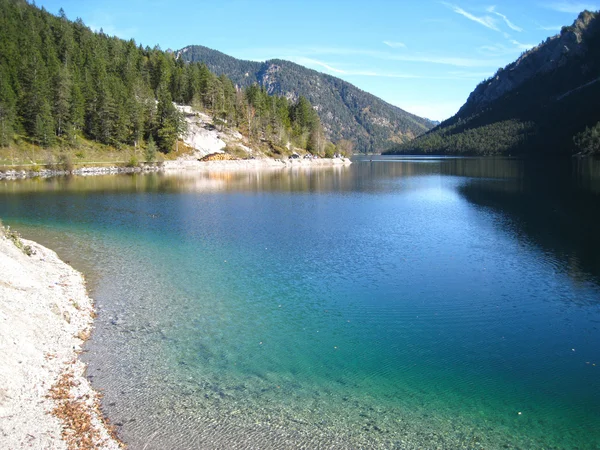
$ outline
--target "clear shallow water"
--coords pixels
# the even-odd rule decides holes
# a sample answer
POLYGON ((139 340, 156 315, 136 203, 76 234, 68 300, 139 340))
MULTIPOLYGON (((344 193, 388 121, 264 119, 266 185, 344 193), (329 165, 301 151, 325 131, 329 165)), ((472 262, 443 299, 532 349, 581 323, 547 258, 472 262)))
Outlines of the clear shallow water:
POLYGON ((505 159, 381 159, 328 170, 173 176, 154 175, 5 183, 0 185, 0 218, 50 247, 87 274, 92 294, 101 308, 96 331, 85 355, 93 384, 105 392, 104 408, 132 448, 600 448, 600 244, 595 232, 600 208, 600 169, 594 161, 549 165, 505 159))

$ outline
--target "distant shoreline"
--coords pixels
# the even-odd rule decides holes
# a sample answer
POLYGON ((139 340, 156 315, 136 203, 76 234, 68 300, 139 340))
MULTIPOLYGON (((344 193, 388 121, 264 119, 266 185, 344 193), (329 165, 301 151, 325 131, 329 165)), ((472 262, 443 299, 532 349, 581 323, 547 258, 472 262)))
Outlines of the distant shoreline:
POLYGON ((180 171, 178 170, 205 172, 210 171, 249 170, 324 167, 341 166, 346 166, 353 163, 347 158, 289 159, 273 159, 269 158, 237 160, 213 161, 202 162, 191 158, 164 162, 159 164, 148 164, 136 167, 111 166, 107 167, 94 166, 78 168, 71 170, 61 170, 47 169, 34 171, 22 169, 0 170, 0 180, 15 180, 31 178, 47 178, 72 175, 81 176, 91 176, 119 174, 146 173, 180 171))

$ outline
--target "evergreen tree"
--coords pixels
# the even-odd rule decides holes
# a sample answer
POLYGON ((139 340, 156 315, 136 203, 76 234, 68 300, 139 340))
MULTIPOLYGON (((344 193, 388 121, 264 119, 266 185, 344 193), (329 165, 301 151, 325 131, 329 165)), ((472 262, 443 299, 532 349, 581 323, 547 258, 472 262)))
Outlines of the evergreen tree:
POLYGON ((77 81, 71 83, 71 87, 69 107, 69 114, 70 124, 75 131, 83 130, 85 123, 85 97, 83 96, 79 82, 77 81))
POLYGON ((178 137, 184 130, 184 120, 171 101, 171 93, 163 86, 158 93, 157 118, 157 129, 156 131, 158 146, 162 152, 167 153, 171 151, 174 147, 178 137))
POLYGON ((111 93, 107 85, 103 84, 99 89, 97 97, 97 102, 93 103, 94 108, 89 112, 89 130, 91 135, 102 143, 109 144, 113 143, 113 138, 115 130, 116 115, 116 106, 111 93))
POLYGON ((71 107, 71 98, 72 90, 70 74, 66 68, 62 67, 58 71, 55 83, 54 116, 57 128, 56 132, 58 136, 62 135, 69 122, 71 107))
POLYGON ((21 97, 19 103, 19 113, 26 131, 31 135, 35 135, 37 127, 37 118, 45 104, 47 106, 49 95, 49 86, 47 74, 47 70, 39 51, 34 50, 25 60, 23 68, 20 72, 21 97))
POLYGON ((41 104, 40 109, 35 119, 34 137, 39 145, 44 147, 48 147, 55 143, 54 123, 50 106, 47 101, 43 100, 41 104))
POLYGON ((0 66, 0 146, 8 146, 11 142, 13 137, 16 114, 16 98, 5 70, 0 66))
POLYGON ((172 151, 178 137, 185 129, 185 121, 172 102, 191 104, 213 115, 216 123, 223 127, 239 127, 253 142, 275 144, 283 147, 292 139, 299 145, 321 153, 324 144, 323 131, 315 111, 303 96, 293 105, 284 97, 270 96, 266 89, 255 84, 240 90, 227 76, 214 74, 202 63, 187 63, 156 47, 152 49, 100 33, 94 33, 79 19, 73 23, 61 9, 58 18, 24 1, 16 0, 0 0, 0 117, 0 145, 9 145, 17 133, 45 147, 58 142, 77 146, 79 136, 111 145, 132 144, 137 147, 144 137, 152 136, 161 152, 172 151))
POLYGON ((316 154, 321 154, 325 146, 326 141, 321 124, 317 116, 312 122, 310 126, 309 140, 306 147, 311 153, 316 154))
POLYGON ((152 162, 155 160, 156 156, 156 144, 151 134, 148 140, 144 155, 147 162, 152 162))

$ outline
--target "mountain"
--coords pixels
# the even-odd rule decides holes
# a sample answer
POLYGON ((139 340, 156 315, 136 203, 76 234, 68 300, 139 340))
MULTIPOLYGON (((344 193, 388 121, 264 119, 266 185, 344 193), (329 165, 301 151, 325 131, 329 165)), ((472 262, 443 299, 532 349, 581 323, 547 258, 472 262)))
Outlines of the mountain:
POLYGON ((176 52, 177 57, 187 62, 201 62, 207 65, 210 70, 218 75, 225 74, 238 86, 245 87, 257 83, 265 88, 271 94, 285 95, 289 100, 295 100, 300 96, 306 97, 318 112, 327 137, 334 142, 344 139, 354 141, 356 149, 367 152, 378 152, 388 149, 393 145, 409 141, 433 127, 433 122, 406 112, 338 78, 312 70, 288 61, 275 59, 264 62, 243 61, 203 46, 188 46, 176 52))
POLYGON ((461 154, 529 154, 562 155, 578 152, 589 153, 600 150, 600 33, 600 14, 583 11, 572 26, 563 27, 560 33, 521 55, 516 61, 501 69, 491 78, 480 83, 457 114, 440 125, 412 142, 397 146, 387 153, 393 154, 410 153, 461 154))
POLYGON ((131 161, 137 161, 140 148, 146 148, 145 158, 150 162, 156 157, 155 149, 174 158, 180 147, 176 143, 187 127, 182 112, 173 103, 190 106, 211 115, 211 124, 221 132, 237 134, 251 148, 267 155, 281 158, 298 149, 324 156, 349 152, 348 145, 335 146, 326 140, 318 114, 307 99, 301 96, 295 103, 282 96, 271 95, 254 84, 238 91, 234 83, 224 75, 217 76, 201 63, 185 63, 171 52, 139 46, 132 40, 128 41, 90 30, 81 20, 69 21, 63 9, 55 16, 25 0, 0 0, 0 161, 19 159, 39 165, 42 152, 28 151, 35 146, 43 148, 47 164, 53 164, 57 150, 61 158, 77 158, 76 162, 98 161, 82 148, 84 141, 93 155, 104 146, 114 149, 119 153, 131 153, 131 161))

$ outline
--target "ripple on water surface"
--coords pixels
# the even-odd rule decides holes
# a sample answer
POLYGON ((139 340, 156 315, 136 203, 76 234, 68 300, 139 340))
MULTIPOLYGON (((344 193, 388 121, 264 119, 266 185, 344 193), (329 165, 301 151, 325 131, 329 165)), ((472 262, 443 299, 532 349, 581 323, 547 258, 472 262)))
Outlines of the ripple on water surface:
MULTIPOLYGON (((532 204, 520 205, 529 194, 527 167, 516 161, 430 160, 357 162, 348 170, 275 174, 169 178, 114 177, 109 189, 96 180, 87 185, 26 189, 22 183, 0 205, 0 214, 86 271, 100 310, 96 330, 85 355, 93 384, 104 391, 104 407, 132 448, 160 449, 169 448, 597 448, 600 444, 600 387, 598 278, 587 252, 572 235, 585 235, 587 216, 549 233, 536 221, 542 204, 553 210, 582 206, 569 201, 551 205, 541 193, 532 204)), ((590 238, 586 245, 598 250, 597 242, 590 238)))

